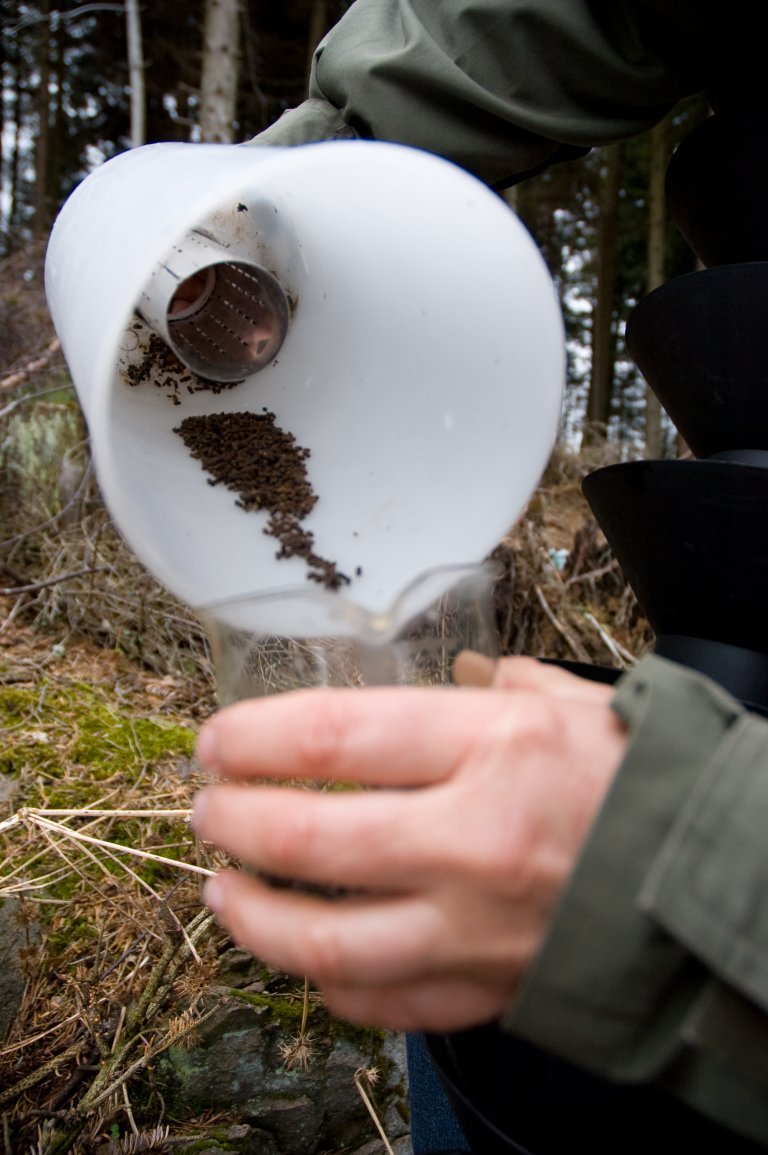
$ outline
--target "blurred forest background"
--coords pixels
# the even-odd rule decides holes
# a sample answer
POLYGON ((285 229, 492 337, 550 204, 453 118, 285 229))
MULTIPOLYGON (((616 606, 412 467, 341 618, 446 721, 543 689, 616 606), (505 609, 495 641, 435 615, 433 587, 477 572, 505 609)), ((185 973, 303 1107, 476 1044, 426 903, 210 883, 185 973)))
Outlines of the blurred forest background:
MULTIPOLYGON (((255 135, 304 97, 314 45, 350 5, 344 0, 205 0, 140 6, 137 0, 112 3, 24 3, 2 0, 2 133, 0 137, 0 254, 7 256, 47 234, 55 213, 75 184, 95 165, 133 145, 162 140, 243 141, 255 135)), ((696 99, 681 106, 653 132, 629 142, 594 151, 583 160, 562 165, 506 194, 541 246, 561 293, 569 334, 569 388, 563 431, 570 447, 602 437, 625 444, 625 453, 657 457, 675 454, 674 434, 623 351, 622 334, 626 314, 643 294, 663 280, 693 269, 693 255, 664 215, 663 175, 674 145, 708 110, 696 99)))
MULTIPOLYGON (((156 1057, 212 1010, 210 982, 228 945, 208 927, 202 970, 182 959, 178 926, 200 933, 198 882, 181 885, 167 859, 191 854, 189 832, 170 838, 165 819, 101 818, 100 835, 112 837, 110 858, 73 861, 66 830, 44 835, 20 821, 3 832, 1 819, 21 807, 65 807, 68 827, 98 804, 188 808, 197 783, 191 759, 195 726, 216 706, 206 641, 197 618, 160 588, 126 547, 104 507, 91 466, 87 432, 46 308, 42 279, 46 240, 58 209, 79 180, 106 159, 146 141, 247 141, 304 98, 313 48, 349 5, 342 0, 191 0, 153 4, 0 0, 2 125, 0 133, 0 714, 5 724, 0 789, 0 948, 5 895, 11 895, 24 936, 18 1001, 0 990, 0 1118, 5 1154, 161 1150, 167 1137, 190 1133, 191 1117, 163 1118, 148 1070, 156 1057), (153 864, 151 890, 117 864, 113 843, 163 851, 165 865, 153 864), (179 980, 148 990, 172 955, 179 980)), ((624 322, 633 305, 660 282, 694 269, 693 254, 666 218, 663 176, 672 150, 708 109, 694 99, 681 105, 655 131, 564 165, 502 194, 527 225, 547 260, 561 298, 568 338, 568 380, 560 440, 528 510, 494 553, 502 568, 495 595, 502 651, 626 668, 651 644, 650 631, 582 496, 579 482, 591 468, 621 460, 679 455, 686 450, 624 351, 624 322)), ((352 1149, 321 1134, 311 1151, 352 1149)), ((267 1006, 278 975, 259 979, 267 1006)), ((0 976, 12 969, 0 950, 0 976)), ((224 1111, 228 1124, 250 1127, 224 1111)))
MULTIPOLYGON (((90 468, 85 430, 45 307, 41 278, 46 239, 60 205, 87 172, 123 150, 152 141, 244 141, 304 99, 314 47, 349 5, 345 0, 203 0, 142 6, 135 0, 102 3, 2 0, 2 121, 0 165, 0 493, 2 589, 14 600, 10 611, 38 625, 58 622, 166 670, 183 651, 205 665, 205 645, 183 607, 172 607, 126 552, 103 510, 90 468)), ((625 143, 595 150, 501 194, 523 219, 545 256, 561 298, 568 340, 568 380, 559 445, 538 496, 502 551, 507 583, 500 592, 504 650, 585 659, 590 649, 582 643, 584 595, 610 599, 604 607, 628 652, 647 641, 647 629, 631 637, 638 620, 623 580, 579 494, 579 481, 587 469, 619 459, 675 456, 686 450, 623 348, 624 322, 636 301, 662 281, 694 269, 694 257, 664 211, 664 172, 675 145, 708 111, 700 99, 682 103, 657 129, 625 143), (539 595, 551 578, 552 556, 562 568, 554 602, 539 595), (529 581, 544 566, 533 598, 529 581), (618 615, 612 597, 622 598, 618 615), (524 550, 511 560, 511 547, 524 550)), ((617 661, 602 641, 595 660, 617 661)))

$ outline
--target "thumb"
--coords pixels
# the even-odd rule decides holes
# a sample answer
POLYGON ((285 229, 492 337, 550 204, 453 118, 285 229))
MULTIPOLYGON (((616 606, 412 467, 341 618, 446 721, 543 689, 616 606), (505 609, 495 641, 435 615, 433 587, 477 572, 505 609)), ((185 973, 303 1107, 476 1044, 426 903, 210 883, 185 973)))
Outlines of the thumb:
POLYGON ((533 691, 558 697, 598 703, 607 701, 612 695, 614 688, 578 676, 552 665, 527 657, 510 657, 494 660, 482 654, 468 650, 460 653, 455 660, 453 676, 455 684, 460 687, 484 687, 499 689, 533 691))

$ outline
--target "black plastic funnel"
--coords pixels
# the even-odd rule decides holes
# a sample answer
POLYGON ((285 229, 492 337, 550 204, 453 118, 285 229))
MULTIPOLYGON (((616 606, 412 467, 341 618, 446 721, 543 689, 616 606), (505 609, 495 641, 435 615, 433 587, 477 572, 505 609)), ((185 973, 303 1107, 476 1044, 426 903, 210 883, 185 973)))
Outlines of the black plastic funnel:
POLYGON ((668 167, 666 181, 667 202, 672 218, 702 263, 708 266, 755 260, 768 260, 768 215, 762 190, 768 188, 768 152, 765 145, 765 107, 758 105, 754 110, 740 109, 738 114, 722 112, 708 118, 689 133, 676 150, 668 167))
POLYGON ((768 260, 701 270, 666 283, 642 300, 629 317, 626 333, 627 349, 695 455, 703 458, 729 449, 768 449, 768 326, 762 304, 768 300, 768 260))
POLYGON ((765 606, 768 583, 768 470, 753 466, 716 461, 641 461, 606 467, 587 476, 582 488, 655 634, 705 639, 768 654, 768 613, 765 606))

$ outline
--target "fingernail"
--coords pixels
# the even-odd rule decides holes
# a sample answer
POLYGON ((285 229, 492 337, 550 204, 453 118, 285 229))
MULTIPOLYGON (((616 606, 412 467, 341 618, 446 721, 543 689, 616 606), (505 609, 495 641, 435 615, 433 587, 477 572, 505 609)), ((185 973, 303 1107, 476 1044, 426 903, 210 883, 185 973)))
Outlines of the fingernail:
POLYGON ((203 889, 203 902, 210 911, 215 914, 219 912, 223 906, 223 888, 219 878, 215 876, 207 881, 203 889))
POLYGON ((207 804, 207 800, 204 792, 197 794, 193 802, 191 818, 191 824, 193 829, 199 832, 204 822, 204 817, 207 804))
POLYGON ((202 729, 197 739, 196 752, 197 759, 203 769, 214 770, 218 766, 219 752, 219 744, 214 725, 209 724, 202 729))
POLYGON ((453 674, 455 684, 459 686, 472 687, 489 687, 492 683, 496 664, 494 660, 478 652, 466 650, 460 653, 455 660, 453 674))

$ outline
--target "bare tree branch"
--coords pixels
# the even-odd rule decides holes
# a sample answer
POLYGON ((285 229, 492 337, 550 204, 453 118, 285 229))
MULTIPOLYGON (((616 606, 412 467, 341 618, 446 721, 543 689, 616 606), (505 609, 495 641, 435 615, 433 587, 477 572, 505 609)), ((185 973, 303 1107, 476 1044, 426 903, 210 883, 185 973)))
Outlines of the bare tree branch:
MULTIPOLYGON (((61 348, 59 339, 55 336, 40 356, 34 359, 21 369, 0 377, 0 390, 8 391, 16 387, 47 366, 55 355, 61 348)), ((0 416, 4 415, 2 411, 0 416)))
POLYGON ((109 567, 101 566, 88 568, 57 576, 43 581, 22 586, 0 588, 0 596, 13 596, 17 594, 37 592, 43 589, 65 581, 102 572, 109 572, 109 567))

